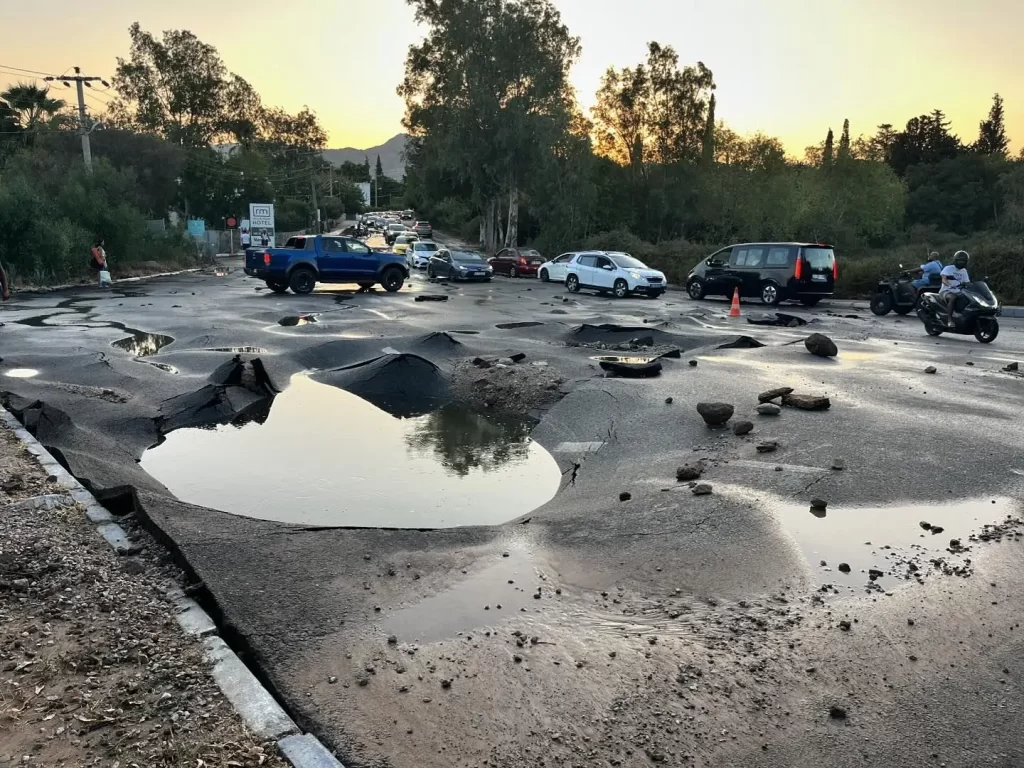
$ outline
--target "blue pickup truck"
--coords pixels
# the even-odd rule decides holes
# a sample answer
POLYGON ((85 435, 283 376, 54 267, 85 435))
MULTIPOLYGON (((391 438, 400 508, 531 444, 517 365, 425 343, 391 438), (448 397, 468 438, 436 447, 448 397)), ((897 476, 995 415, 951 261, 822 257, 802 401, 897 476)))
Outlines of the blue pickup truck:
POLYGON ((310 294, 317 282, 332 283, 355 283, 365 290, 378 283, 388 292, 397 292, 409 276, 409 269, 403 256, 375 251, 361 241, 351 237, 326 235, 291 237, 282 248, 248 248, 245 253, 245 274, 263 280, 276 293, 284 293, 290 288, 295 294, 310 294))

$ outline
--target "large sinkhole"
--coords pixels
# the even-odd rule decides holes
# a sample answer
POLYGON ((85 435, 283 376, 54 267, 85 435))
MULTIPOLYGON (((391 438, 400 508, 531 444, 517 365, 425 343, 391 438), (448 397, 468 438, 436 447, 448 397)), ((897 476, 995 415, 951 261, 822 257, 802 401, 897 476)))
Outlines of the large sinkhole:
POLYGON ((414 418, 398 418, 355 395, 300 375, 274 400, 266 420, 239 425, 179 429, 167 435, 164 442, 143 454, 141 466, 183 501, 249 517, 310 525, 402 528, 433 528, 504 523, 530 511, 552 498, 559 486, 560 472, 552 456, 529 436, 529 424, 520 420, 498 419, 452 404, 414 418))

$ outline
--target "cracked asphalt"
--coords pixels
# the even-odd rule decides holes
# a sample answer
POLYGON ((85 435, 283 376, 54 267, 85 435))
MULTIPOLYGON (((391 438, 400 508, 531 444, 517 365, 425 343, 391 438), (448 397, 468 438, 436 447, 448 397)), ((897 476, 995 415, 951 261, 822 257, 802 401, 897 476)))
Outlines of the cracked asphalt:
MULTIPOLYGON (((802 328, 759 327, 727 318, 725 302, 691 302, 682 294, 617 301, 530 280, 435 286, 418 277, 397 295, 330 285, 307 297, 273 295, 232 262, 215 272, 153 280, 111 293, 90 289, 15 298, 0 310, 0 385, 5 403, 70 470, 116 512, 140 516, 194 577, 226 633, 303 726, 322 737, 348 766, 859 766, 1024 765, 1021 528, 1004 517, 1019 518, 1024 471, 1020 432, 1024 379, 1002 368, 1024 357, 1024 324, 1004 318, 999 340, 986 347, 967 337, 928 338, 915 318, 878 317, 843 306, 791 310, 812 323, 802 328), (531 436, 552 454, 563 477, 552 501, 504 525, 424 530, 342 529, 274 523, 184 504, 138 466, 138 458, 172 429, 262 417, 292 376, 303 372, 393 410, 421 413, 468 391, 457 379, 469 359, 527 355, 513 367, 486 369, 489 407, 527 412, 536 422, 531 436), (881 578, 819 564, 787 521, 789 508, 809 505, 812 495, 827 500, 832 550, 878 565, 881 578), (680 348, 657 379, 606 378, 593 357, 617 353, 603 348, 646 336, 661 349, 680 348), (757 415, 757 393, 782 386, 831 399, 829 411, 757 415), (705 426, 693 406, 703 400, 729 403, 755 426, 745 437, 705 426), (930 510, 953 500, 968 505, 956 531, 932 537, 918 526, 930 510), (174 338, 148 357, 114 345, 135 330, 174 338), (701 460, 712 494, 699 496, 676 478, 676 467, 701 460), (833 361, 810 356, 801 342, 812 330, 830 335, 841 351, 833 361), (893 508, 884 529, 857 528, 858 509, 893 508), (720 348, 745 334, 766 346, 720 348), (281 326, 280 319, 313 315, 317 322, 281 326), (515 387, 501 387, 503 371, 516 371, 515 387), (423 294, 448 296, 445 302, 415 302, 423 294), (756 446, 771 439, 779 448, 764 454, 756 446)), ((274 456, 238 473, 280 472, 274 456)))

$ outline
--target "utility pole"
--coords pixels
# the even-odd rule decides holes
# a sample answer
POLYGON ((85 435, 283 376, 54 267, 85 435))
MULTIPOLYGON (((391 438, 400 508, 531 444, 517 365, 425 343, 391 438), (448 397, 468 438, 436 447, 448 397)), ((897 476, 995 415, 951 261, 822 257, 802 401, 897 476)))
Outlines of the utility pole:
POLYGON ((316 233, 320 235, 320 213, 318 205, 317 192, 317 185, 315 176, 313 172, 312 161, 310 161, 310 183, 311 187, 312 203, 315 213, 315 223, 316 233))
POLYGON ((75 76, 60 77, 46 76, 43 80, 50 81, 61 81, 66 84, 70 81, 76 81, 80 127, 80 132, 84 165, 88 173, 92 173, 92 162, 90 140, 91 129, 88 124, 84 92, 85 85, 91 88, 90 82, 98 81, 109 87, 106 81, 100 77, 92 76, 82 76, 80 67, 75 66, 75 76))

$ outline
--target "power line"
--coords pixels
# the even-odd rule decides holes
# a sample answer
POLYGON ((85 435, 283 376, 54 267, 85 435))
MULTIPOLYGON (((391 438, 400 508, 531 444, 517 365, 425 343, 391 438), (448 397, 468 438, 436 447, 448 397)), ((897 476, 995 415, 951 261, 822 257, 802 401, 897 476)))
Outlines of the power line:
MULTIPOLYGON (((92 173, 92 165, 90 141, 90 134, 92 129, 89 125, 86 114, 85 93, 84 85, 97 81, 101 82, 105 85, 109 85, 102 77, 82 75, 79 67, 74 66, 75 76, 63 76, 59 78, 62 82, 75 81, 77 88, 78 106, 80 125, 80 132, 82 144, 83 158, 87 173, 92 173)), ((47 75, 43 80, 50 81, 57 80, 57 76, 47 75)))
POLYGON ((12 65, 0 64, 0 68, 10 70, 16 70, 20 72, 29 73, 37 75, 53 77, 61 79, 51 73, 16 67, 12 65))

